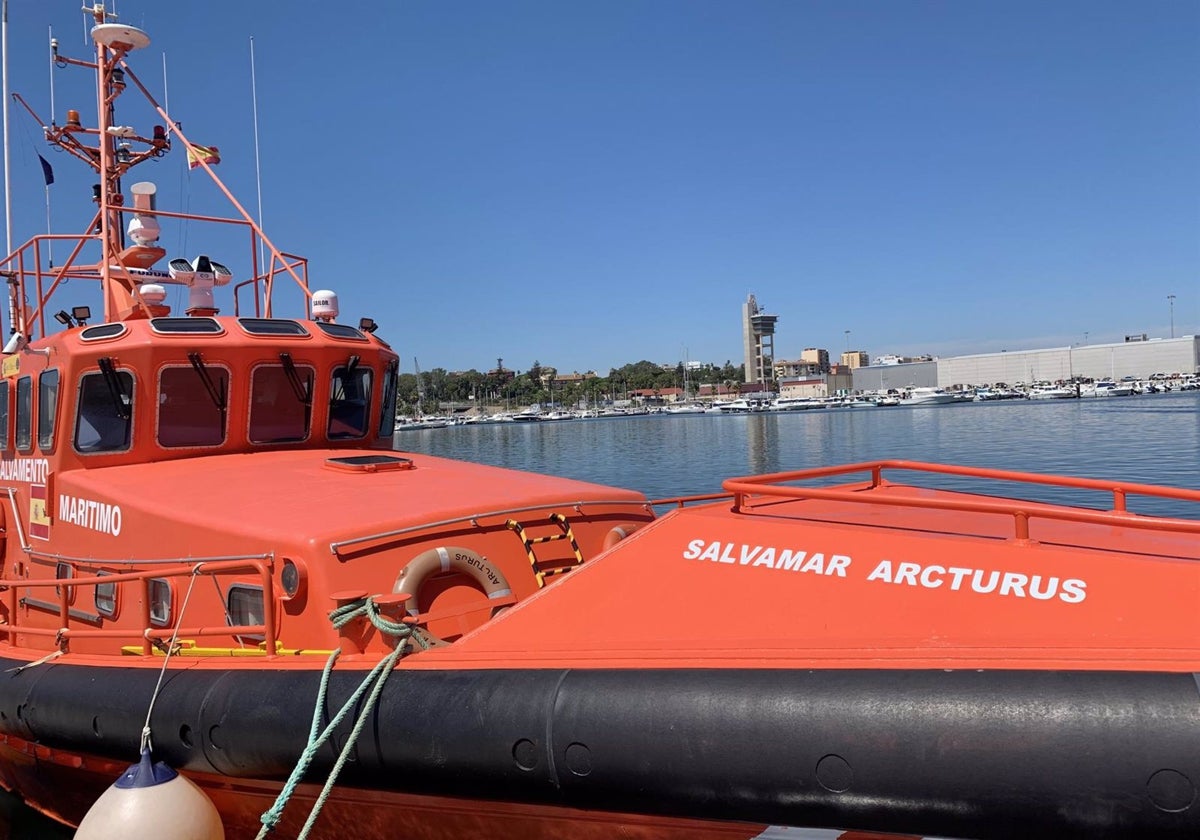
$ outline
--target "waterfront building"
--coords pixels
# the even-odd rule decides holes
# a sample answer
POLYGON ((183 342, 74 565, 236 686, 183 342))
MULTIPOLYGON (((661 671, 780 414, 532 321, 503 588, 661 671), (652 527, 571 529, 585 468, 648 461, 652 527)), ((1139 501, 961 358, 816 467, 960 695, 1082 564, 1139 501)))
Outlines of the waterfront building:
POLYGON ((1190 374, 1200 371, 1200 339, 1194 335, 1173 339, 1138 340, 1116 343, 1083 345, 952 357, 938 361, 938 385, 1027 382, 1068 380, 1074 377, 1119 380, 1126 377, 1146 379, 1157 373, 1173 373, 1190 374))
POLYGON ((859 350, 849 350, 841 354, 841 364, 850 368, 867 367, 870 363, 869 353, 859 350))
POLYGON ((592 370, 584 373, 574 372, 567 374, 560 374, 553 371, 550 382, 553 386, 562 386, 580 384, 592 379, 598 378, 598 374, 592 370))
POLYGON ((783 360, 774 363, 774 374, 776 380, 791 379, 819 376, 823 373, 821 365, 817 362, 783 360))
POLYGON ((854 386, 853 379, 854 368, 844 364, 835 364, 831 366, 825 377, 829 394, 844 394, 852 391, 854 386))
POLYGON ((817 377, 801 378, 782 380, 778 383, 780 387, 779 394, 780 398, 822 399, 830 394, 826 379, 822 376, 817 377))
POLYGON ((801 355, 801 360, 808 363, 817 365, 821 373, 828 373, 830 369, 829 351, 822 348, 806 348, 801 355))
POLYGON ((933 357, 928 355, 915 357, 902 356, 891 354, 877 356, 873 361, 873 365, 889 365, 908 364, 928 361, 932 361, 933 357))
POLYGON ((1000 383, 1013 384, 1041 381, 1066 381, 1074 378, 1119 380, 1126 377, 1149 379, 1155 374, 1200 374, 1200 336, 1141 340, 1140 335, 1123 342, 994 352, 942 358, 926 362, 897 363, 890 360, 897 357, 877 357, 872 365, 853 369, 853 389, 859 391, 887 390, 913 386, 951 387, 1000 383))
POLYGON ((860 392, 868 392, 896 390, 912 387, 934 387, 938 385, 938 361, 880 363, 877 359, 876 364, 852 369, 852 390, 860 392))

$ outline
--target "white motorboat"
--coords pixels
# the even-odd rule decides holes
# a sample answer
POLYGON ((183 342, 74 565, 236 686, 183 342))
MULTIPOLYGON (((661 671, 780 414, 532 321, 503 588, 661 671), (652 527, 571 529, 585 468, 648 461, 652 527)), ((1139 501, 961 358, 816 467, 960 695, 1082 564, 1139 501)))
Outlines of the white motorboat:
POLYGON ((1034 386, 1028 393, 1029 399, 1071 399, 1080 396, 1074 387, 1056 386, 1034 386))
POLYGON ((940 388, 925 386, 909 388, 903 393, 902 404, 911 405, 928 405, 947 404, 957 401, 956 396, 940 388))
POLYGON ((717 407, 724 413, 745 413, 755 411, 760 411, 764 409, 764 402, 761 400, 742 397, 731 401, 717 404, 717 407))
POLYGON ((824 403, 820 400, 810 398, 792 397, 780 397, 771 402, 768 408, 772 411, 788 411, 818 409, 826 407, 824 403))
POLYGON ((699 403, 677 403, 669 405, 664 408, 664 413, 671 414, 692 414, 703 413, 707 410, 705 406, 699 403))
POLYGON ((1135 394, 1135 388, 1133 383, 1127 382, 1115 382, 1107 380, 1094 383, 1090 388, 1082 392, 1082 395, 1087 396, 1107 397, 1114 396, 1129 396, 1135 394))

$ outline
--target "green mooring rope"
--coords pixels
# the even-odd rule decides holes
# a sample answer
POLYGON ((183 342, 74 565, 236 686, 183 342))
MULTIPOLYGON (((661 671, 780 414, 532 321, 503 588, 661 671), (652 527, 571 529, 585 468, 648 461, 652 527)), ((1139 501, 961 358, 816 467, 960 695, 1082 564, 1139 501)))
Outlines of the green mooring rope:
POLYGON ((334 650, 325 664, 319 686, 308 742, 287 782, 273 805, 261 817, 262 827, 255 840, 266 838, 279 822, 287 803, 306 772, 317 752, 326 742, 370 686, 370 692, 310 814, 296 840, 304 840, 314 825, 369 716, 373 713, 387 678, 407 649, 407 641, 414 640, 425 650, 431 645, 412 625, 392 621, 383 616, 371 597, 335 609, 329 615, 334 627, 339 629, 351 621, 364 616, 381 632, 398 639, 395 649, 375 666, 323 730, 320 725, 332 670, 341 650, 334 650))

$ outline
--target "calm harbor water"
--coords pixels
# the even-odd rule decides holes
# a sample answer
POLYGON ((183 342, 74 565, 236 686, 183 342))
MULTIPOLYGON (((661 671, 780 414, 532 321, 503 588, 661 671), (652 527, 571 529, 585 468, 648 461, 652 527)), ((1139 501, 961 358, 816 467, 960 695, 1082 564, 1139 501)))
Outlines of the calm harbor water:
MULTIPOLYGON (((396 449, 456 458, 637 489, 654 498, 716 492, 725 478, 887 458, 895 458, 1043 473, 1053 473, 1200 489, 1200 391, 1121 397, 1061 400, 1019 400, 910 407, 859 408, 731 415, 652 415, 529 423, 480 424, 397 433, 396 449)), ((1053 489, 1035 492, 1005 483, 1001 492, 1046 500, 1107 507, 1108 496, 1053 489)), ((1176 501, 1130 499, 1130 508, 1140 513, 1200 518, 1200 506, 1176 501)), ((968 481, 946 477, 938 485, 958 489, 982 489, 968 481)), ((909 474, 896 474, 896 480, 908 480, 909 474)))

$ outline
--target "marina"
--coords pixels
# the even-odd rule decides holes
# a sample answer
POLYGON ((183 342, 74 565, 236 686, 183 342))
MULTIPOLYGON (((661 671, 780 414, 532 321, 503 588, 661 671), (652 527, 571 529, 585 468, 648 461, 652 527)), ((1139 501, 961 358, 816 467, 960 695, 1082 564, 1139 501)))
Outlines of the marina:
MULTIPOLYGON (((769 473, 887 457, 1095 477, 1116 476, 1129 481, 1160 483, 1182 488, 1200 487, 1200 391, 1185 391, 1109 400, 1004 400, 915 408, 715 415, 638 415, 582 420, 571 423, 471 425, 396 434, 394 444, 398 450, 474 461, 523 470, 547 471, 589 481, 635 487, 652 498, 713 492, 726 475, 769 473)), ((1196 516, 1190 505, 1161 500, 1147 509, 1159 515, 1196 516)), ((1087 495, 1058 490, 1043 496, 1052 502, 1095 503, 1087 495)), ((949 485, 961 489, 971 486, 952 479, 949 485)))

